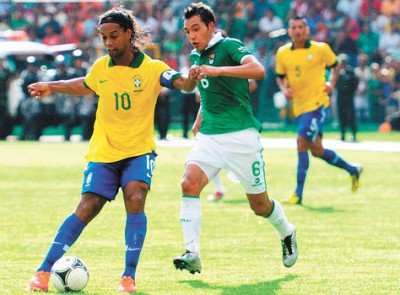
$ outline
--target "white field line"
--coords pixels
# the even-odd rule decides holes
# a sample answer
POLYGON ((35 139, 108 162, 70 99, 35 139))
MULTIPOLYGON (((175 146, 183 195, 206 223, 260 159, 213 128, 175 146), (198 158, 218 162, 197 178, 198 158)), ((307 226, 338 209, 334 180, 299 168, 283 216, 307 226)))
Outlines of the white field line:
MULTIPOLYGON (((373 141, 351 142, 344 142, 340 140, 336 140, 324 139, 323 143, 325 148, 337 150, 352 150, 365 151, 388 152, 400 152, 400 142, 377 142, 373 141)), ((286 149, 296 149, 296 138, 283 138, 277 139, 275 138, 271 139, 265 138, 261 139, 262 144, 265 149, 277 149, 281 148, 286 149)), ((170 146, 189 147, 194 145, 195 140, 190 139, 173 138, 167 141, 165 140, 156 140, 157 146, 170 146)))

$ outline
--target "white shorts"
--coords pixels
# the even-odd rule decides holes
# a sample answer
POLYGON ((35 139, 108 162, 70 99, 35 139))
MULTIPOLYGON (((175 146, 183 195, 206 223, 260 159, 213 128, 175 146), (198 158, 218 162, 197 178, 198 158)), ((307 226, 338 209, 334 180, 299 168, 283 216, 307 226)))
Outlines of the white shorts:
POLYGON ((199 166, 206 175, 209 180, 213 179, 219 172, 223 168, 233 173, 240 182, 247 194, 258 194, 266 191, 266 184, 264 168, 264 162, 262 154, 263 148, 260 139, 260 134, 256 129, 251 128, 245 130, 223 134, 211 135, 206 135, 199 132, 196 135, 196 142, 186 159, 186 165, 193 164, 199 166))

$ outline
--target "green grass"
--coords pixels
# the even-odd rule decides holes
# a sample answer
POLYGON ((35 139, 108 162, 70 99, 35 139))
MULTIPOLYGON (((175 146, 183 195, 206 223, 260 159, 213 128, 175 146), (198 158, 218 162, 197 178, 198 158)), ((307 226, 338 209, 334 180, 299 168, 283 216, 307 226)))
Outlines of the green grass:
MULTIPOLYGON (((242 189, 238 184, 232 183, 221 173, 228 195, 220 203, 210 203, 204 197, 213 192, 212 184, 203 191, 202 255, 203 269, 201 275, 174 270, 172 259, 184 250, 179 220, 180 200, 180 185, 185 157, 190 148, 159 147, 152 189, 147 201, 148 231, 137 274, 139 294, 226 294, 398 294, 400 289, 400 222, 398 211, 400 203, 400 153, 389 153, 358 151, 339 151, 340 155, 351 161, 364 163, 365 171, 362 177, 362 185, 357 193, 350 193, 350 180, 347 174, 316 159, 312 159, 306 186, 304 206, 284 207, 288 218, 297 226, 299 258, 294 267, 287 269, 282 265, 280 243, 274 229, 263 219, 255 216, 249 208, 242 189)), ((58 227, 65 217, 73 211, 79 199, 87 143, 0 142, 0 288, 2 294, 27 294, 26 288, 30 278, 44 257, 58 227)), ((115 294, 124 265, 124 234, 125 214, 122 199, 120 194, 116 201, 106 205, 102 212, 85 230, 76 244, 68 251, 68 255, 80 256, 86 263, 90 272, 90 281, 82 294, 92 295, 115 294)), ((296 151, 289 149, 265 149, 268 190, 271 197, 282 200, 291 194, 295 184, 296 151)), ((49 294, 56 294, 55 288, 51 285, 49 294)))

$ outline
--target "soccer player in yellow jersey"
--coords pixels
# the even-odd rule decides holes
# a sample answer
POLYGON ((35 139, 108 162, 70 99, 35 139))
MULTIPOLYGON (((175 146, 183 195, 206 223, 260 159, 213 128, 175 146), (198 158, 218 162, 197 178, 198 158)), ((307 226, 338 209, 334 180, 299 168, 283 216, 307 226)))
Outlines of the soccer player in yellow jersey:
POLYGON ((302 204, 303 190, 309 164, 308 150, 310 150, 313 156, 324 160, 331 165, 344 169, 351 175, 352 183, 352 191, 356 191, 359 186, 359 178, 363 168, 359 165, 350 165, 340 157, 332 150, 323 148, 322 137, 323 125, 329 100, 328 96, 332 91, 338 77, 337 58, 327 43, 316 42, 309 39, 309 29, 306 18, 295 16, 288 21, 288 33, 293 41, 280 47, 277 52, 276 59, 276 67, 277 83, 288 100, 292 100, 294 114, 298 119, 297 144, 298 155, 297 178, 297 186, 294 193, 285 203, 292 204, 302 204), (332 68, 330 81, 325 81, 325 68, 332 68))
POLYGON ((81 199, 74 213, 67 217, 60 227, 44 260, 31 280, 29 286, 31 290, 47 291, 51 266, 72 246, 88 223, 99 213, 107 201, 113 201, 121 186, 126 210, 125 243, 125 267, 118 290, 122 292, 136 292, 135 273, 147 230, 147 220, 144 210, 146 197, 150 187, 156 154, 153 137, 154 123, 154 111, 157 98, 163 87, 174 88, 190 91, 194 89, 197 83, 196 66, 190 70, 189 77, 185 78, 161 61, 152 59, 141 51, 150 42, 150 36, 140 28, 131 11, 118 6, 99 16, 98 31, 108 54, 95 61, 86 77, 49 82, 41 82, 29 85, 28 90, 33 97, 41 98, 55 92, 73 95, 83 95, 94 93, 99 96, 99 101, 94 128, 86 158, 88 162, 84 174, 81 199))

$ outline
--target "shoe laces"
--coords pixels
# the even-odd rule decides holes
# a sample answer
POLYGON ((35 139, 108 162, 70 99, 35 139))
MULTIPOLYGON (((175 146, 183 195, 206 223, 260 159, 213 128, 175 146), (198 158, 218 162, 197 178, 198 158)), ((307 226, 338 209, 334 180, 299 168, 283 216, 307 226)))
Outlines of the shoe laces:
POLYGON ((135 282, 131 276, 125 276, 123 277, 122 277, 121 281, 121 285, 125 287, 128 286, 133 285, 131 284, 135 285, 135 282))
POLYGON ((36 279, 41 282, 46 281, 48 281, 50 276, 50 272, 40 271, 38 271, 35 276, 36 279))
POLYGON ((293 245, 291 237, 291 235, 290 235, 286 237, 285 238, 282 242, 282 250, 285 257, 293 254, 293 245))

